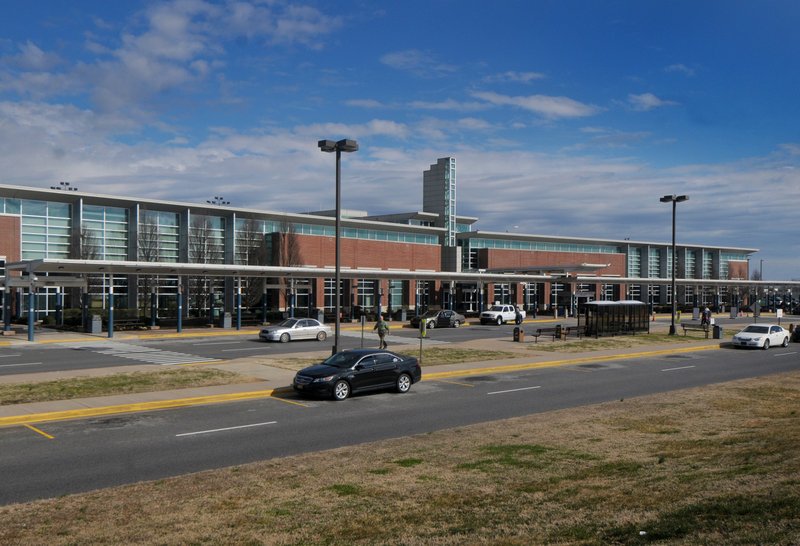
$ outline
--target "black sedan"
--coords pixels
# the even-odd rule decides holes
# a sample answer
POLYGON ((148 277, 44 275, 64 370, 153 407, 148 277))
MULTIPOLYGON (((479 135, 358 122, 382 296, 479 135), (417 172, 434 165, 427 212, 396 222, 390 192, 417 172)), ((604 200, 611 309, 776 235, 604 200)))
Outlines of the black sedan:
POLYGON ((416 358, 402 355, 379 349, 356 349, 339 352, 319 364, 302 369, 296 375, 293 382, 293 388, 299 393, 329 396, 336 400, 343 400, 353 393, 394 388, 399 393, 409 392, 412 384, 421 380, 421 368, 416 358))

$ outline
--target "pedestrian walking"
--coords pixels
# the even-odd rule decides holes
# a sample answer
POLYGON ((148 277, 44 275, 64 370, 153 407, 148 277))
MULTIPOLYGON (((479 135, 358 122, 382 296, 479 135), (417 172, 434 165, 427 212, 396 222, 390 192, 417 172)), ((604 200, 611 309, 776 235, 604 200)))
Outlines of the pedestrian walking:
POLYGON ((389 325, 384 319, 380 315, 377 321, 372 330, 377 330, 380 341, 379 349, 384 349, 388 348, 385 338, 386 335, 389 331, 389 325))

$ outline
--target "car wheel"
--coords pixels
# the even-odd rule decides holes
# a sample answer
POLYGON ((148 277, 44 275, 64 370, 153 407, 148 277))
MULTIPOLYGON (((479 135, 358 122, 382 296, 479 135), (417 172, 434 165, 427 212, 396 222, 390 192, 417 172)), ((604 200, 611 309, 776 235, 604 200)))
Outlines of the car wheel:
POLYGON ((317 334, 316 339, 319 341, 325 341, 327 337, 327 336, 326 332, 322 331, 321 331, 317 334))
POLYGON ((769 349, 770 345, 770 343, 769 339, 766 339, 762 348, 764 350, 765 350, 769 349))
POLYGON ((782 347, 788 347, 789 343, 789 338, 787 337, 785 337, 782 344, 782 347))
POLYGON ((398 393, 405 393, 409 391, 411 387, 412 382, 411 378, 408 374, 404 373, 398 377, 396 384, 396 389, 398 393))
POLYGON ((436 327, 436 323, 435 321, 431 321, 427 323, 427 329, 433 329, 436 327))
POLYGON ((453 324, 454 329, 455 328, 459 328, 461 323, 457 320, 455 320, 453 324))
POLYGON ((337 401, 341 401, 346 399, 350 394, 350 386, 347 382, 343 380, 338 380, 334 385, 332 393, 333 399, 337 401))
POLYGON ((496 323, 498 326, 503 324, 503 320, 502 317, 497 317, 496 322, 496 323))
POLYGON ((283 333, 280 337, 280 342, 285 343, 289 341, 290 341, 290 337, 288 333, 283 333))

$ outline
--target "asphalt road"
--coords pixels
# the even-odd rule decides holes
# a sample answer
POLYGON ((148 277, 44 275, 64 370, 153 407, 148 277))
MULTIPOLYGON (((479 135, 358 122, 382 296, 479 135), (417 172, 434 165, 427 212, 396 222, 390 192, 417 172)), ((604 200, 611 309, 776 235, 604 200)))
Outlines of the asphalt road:
MULTIPOLYGON (((249 356, 273 356, 320 350, 330 351, 333 344, 332 337, 322 343, 314 340, 285 343, 260 342, 256 335, 216 336, 212 334, 207 337, 168 338, 158 339, 88 338, 84 341, 49 345, 19 345, 11 347, 0 347, 0 376, 27 373, 70 371, 94 368, 148 364, 169 365, 233 359, 249 356)), ((463 326, 459 328, 438 328, 427 331, 426 344, 457 343, 476 339, 511 338, 514 327, 513 323, 500 326, 490 325, 463 326)), ((376 337, 372 332, 372 324, 366 324, 363 333, 360 328, 349 326, 341 332, 340 349, 377 345, 376 337)), ((418 339, 418 331, 395 323, 390 332, 389 345, 418 339)), ((718 323, 723 326, 726 340, 745 325, 754 322, 752 318, 743 317, 738 319, 718 318, 718 323)), ((553 325, 554 322, 528 323, 522 327, 530 330, 553 325)), ((782 319, 782 325, 788 328, 788 324, 800 322, 800 317, 792 316, 782 319)), ((565 326, 575 324, 575 319, 564 319, 557 321, 565 326)))
POLYGON ((797 345, 767 351, 722 349, 605 361, 439 381, 429 380, 416 384, 408 394, 382 393, 357 396, 342 402, 294 398, 261 400, 44 424, 37 428, 52 438, 23 426, 0 429, 0 504, 27 501, 146 480, 158 479, 192 472, 385 439, 554 410, 787 371, 797 369, 799 360, 797 345))
MULTIPOLYGON (((10 347, 0 347, 0 376, 27 373, 70 371, 105 367, 126 366, 146 364, 171 365, 240 358, 250 356, 276 356, 312 351, 330 351, 333 345, 332 337, 324 342, 311 340, 286 343, 262 342, 254 335, 247 335, 151 339, 97 338, 88 337, 84 340, 50 344, 18 345, 10 347)), ((466 326, 456 329, 452 328, 429 330, 426 340, 427 344, 460 342, 472 339, 487 339, 507 336, 510 340, 514 325, 497 326, 466 326)), ((377 338, 370 325, 364 329, 363 338, 360 329, 350 329, 341 332, 340 349, 377 346, 377 338)), ((390 330, 389 344, 406 343, 418 339, 418 332, 413 329, 396 326, 390 330)))

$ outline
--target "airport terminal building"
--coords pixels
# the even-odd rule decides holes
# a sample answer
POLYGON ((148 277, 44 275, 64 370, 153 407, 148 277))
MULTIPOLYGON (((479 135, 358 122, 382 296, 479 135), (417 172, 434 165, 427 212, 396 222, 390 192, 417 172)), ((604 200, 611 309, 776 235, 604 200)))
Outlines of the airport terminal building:
MULTIPOLYGON (((307 317, 334 313, 335 211, 296 213, 267 211, 210 203, 203 204, 129 198, 75 191, 0 185, 0 286, 4 313, 20 318, 27 313, 26 297, 33 289, 36 315, 39 320, 59 310, 87 306, 104 310, 111 293, 117 309, 138 310, 145 316, 153 306, 162 317, 180 312, 186 319, 211 320, 239 306, 262 320, 280 313, 307 317), (176 295, 181 292, 183 305, 178 309, 176 295)), ((431 308, 452 308, 470 315, 495 302, 516 304, 529 311, 573 313, 581 303, 599 300, 640 300, 656 307, 672 305, 671 266, 676 259, 678 306, 727 306, 745 304, 746 294, 738 282, 749 278, 748 257, 758 249, 679 244, 673 257, 671 242, 612 240, 482 231, 477 228, 478 218, 457 215, 456 158, 441 158, 423 173, 422 210, 372 216, 365 211, 341 211, 341 306, 344 318, 385 312, 395 319, 431 308)))

